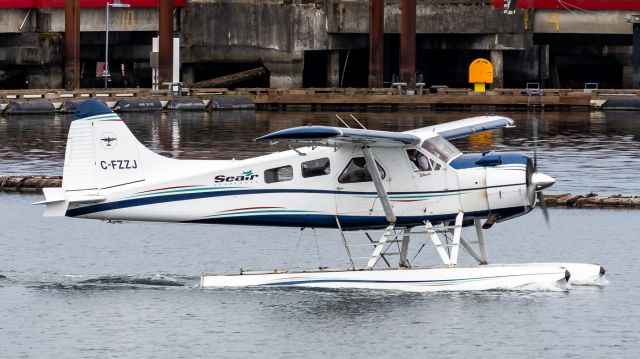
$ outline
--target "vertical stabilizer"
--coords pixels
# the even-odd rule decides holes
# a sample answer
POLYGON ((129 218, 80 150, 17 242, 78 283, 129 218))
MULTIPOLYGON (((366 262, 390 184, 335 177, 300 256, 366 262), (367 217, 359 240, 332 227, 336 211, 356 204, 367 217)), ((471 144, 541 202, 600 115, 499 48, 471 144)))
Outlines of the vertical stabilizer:
POLYGON ((134 136, 118 115, 114 113, 102 102, 95 100, 87 100, 80 105, 76 113, 77 119, 72 122, 69 133, 65 158, 62 187, 65 191, 96 190, 105 189, 141 181, 145 178, 139 151, 143 147, 134 136))

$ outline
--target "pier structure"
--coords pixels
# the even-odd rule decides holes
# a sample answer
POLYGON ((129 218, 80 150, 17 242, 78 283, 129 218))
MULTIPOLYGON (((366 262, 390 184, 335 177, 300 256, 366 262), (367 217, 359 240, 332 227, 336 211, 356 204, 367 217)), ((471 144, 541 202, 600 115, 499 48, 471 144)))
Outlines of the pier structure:
POLYGON ((102 87, 105 57, 109 58, 109 86, 150 88, 152 81, 152 39, 160 34, 158 66, 159 83, 172 82, 166 72, 171 66, 170 43, 162 39, 172 35, 180 39, 180 82, 192 84, 257 69, 254 76, 239 76, 231 87, 301 88, 308 87, 391 87, 393 83, 405 83, 408 90, 416 90, 416 84, 468 87, 466 69, 473 60, 480 57, 492 60, 495 72, 493 88, 520 87, 532 82, 551 88, 584 88, 586 83, 599 88, 638 88, 640 83, 639 45, 634 46, 634 28, 640 28, 633 20, 640 12, 640 2, 632 0, 384 0, 285 0, 280 1, 206 0, 5 0, 0 3, 0 89, 102 87), (105 41, 106 9, 116 1, 129 7, 110 7, 108 47, 105 41), (65 15, 70 3, 80 10, 65 15), (68 29, 80 30, 71 34, 68 29))

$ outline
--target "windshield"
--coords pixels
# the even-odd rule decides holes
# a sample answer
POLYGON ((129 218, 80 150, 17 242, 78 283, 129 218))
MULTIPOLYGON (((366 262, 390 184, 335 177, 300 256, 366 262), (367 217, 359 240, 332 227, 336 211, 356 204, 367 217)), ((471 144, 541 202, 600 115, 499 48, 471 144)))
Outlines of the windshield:
POLYGON ((454 158, 461 154, 459 150, 444 138, 440 136, 435 136, 427 139, 423 142, 422 147, 427 151, 445 163, 447 163, 454 158))

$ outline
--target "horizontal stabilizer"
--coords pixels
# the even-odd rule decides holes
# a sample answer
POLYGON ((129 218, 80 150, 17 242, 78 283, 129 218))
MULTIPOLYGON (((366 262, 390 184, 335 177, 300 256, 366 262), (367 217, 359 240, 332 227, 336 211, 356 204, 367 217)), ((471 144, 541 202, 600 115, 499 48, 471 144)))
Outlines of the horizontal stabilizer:
POLYGON ((32 203, 35 205, 46 205, 43 215, 46 217, 55 217, 64 216, 68 207, 69 202, 66 199, 65 191, 61 188, 43 188, 43 192, 45 196, 45 200, 43 201, 32 203))
POLYGON ((45 205, 44 216, 49 217, 65 216, 69 204, 83 204, 98 203, 106 200, 107 197, 96 194, 72 195, 68 197, 66 192, 61 188, 44 188, 43 191, 46 200, 33 203, 33 205, 45 205))

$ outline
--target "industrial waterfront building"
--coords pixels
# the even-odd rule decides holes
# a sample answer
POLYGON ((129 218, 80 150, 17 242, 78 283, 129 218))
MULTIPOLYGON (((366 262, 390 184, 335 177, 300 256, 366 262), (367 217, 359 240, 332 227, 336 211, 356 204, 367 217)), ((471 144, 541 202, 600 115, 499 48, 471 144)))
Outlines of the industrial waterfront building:
POLYGON ((494 87, 523 87, 531 81, 552 88, 582 88, 587 83, 595 83, 601 88, 640 88, 640 26, 635 15, 640 13, 640 1, 622 0, 324 0, 121 0, 127 7, 109 7, 115 0, 5 0, 0 3, 0 89, 31 89, 75 87, 103 87, 105 57, 109 60, 109 87, 151 87, 154 80, 153 72, 154 62, 162 62, 162 39, 160 45, 161 59, 153 60, 152 41, 164 29, 179 39, 179 81, 188 84, 202 83, 223 76, 253 71, 219 87, 263 87, 286 88, 313 87, 389 87, 393 82, 420 83, 453 87, 471 87, 467 80, 467 67, 476 58, 490 59, 495 69, 494 87), (161 21, 158 5, 170 2, 172 19, 161 21), (65 4, 78 3, 80 11, 71 18, 65 15, 65 4), (71 48, 73 37, 64 35, 69 27, 80 29, 77 39, 79 46, 71 48), (105 36, 106 10, 110 8, 108 40, 105 36), (71 55, 78 60, 69 65, 71 55))

